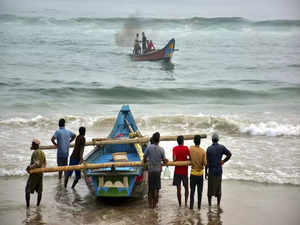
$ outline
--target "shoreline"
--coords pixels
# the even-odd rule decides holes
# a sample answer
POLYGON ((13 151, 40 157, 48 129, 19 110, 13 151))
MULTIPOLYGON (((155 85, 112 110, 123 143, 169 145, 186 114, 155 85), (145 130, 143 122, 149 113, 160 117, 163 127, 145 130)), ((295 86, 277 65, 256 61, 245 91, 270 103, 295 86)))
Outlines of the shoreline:
POLYGON ((216 199, 213 198, 211 207, 208 206, 206 193, 207 189, 207 183, 205 180, 202 201, 202 206, 201 210, 196 209, 192 210, 188 208, 177 206, 176 189, 172 184, 172 180, 166 180, 162 179, 162 186, 158 208, 154 210, 148 208, 147 198, 141 199, 97 199, 90 193, 82 178, 76 189, 72 190, 70 186, 66 189, 63 188, 63 182, 58 180, 56 176, 50 176, 44 177, 44 188, 42 201, 40 207, 35 206, 37 195, 31 195, 31 206, 26 210, 24 192, 27 176, 22 177, 0 177, 0 184, 1 189, 0 200, 0 219, 2 224, 62 224, 66 225, 70 224, 141 224, 145 225, 156 224, 242 224, 246 225, 259 224, 285 224, 294 225, 299 224, 300 218, 299 212, 300 208, 300 203, 299 186, 295 185, 275 184, 264 184, 246 181, 223 180, 222 193, 222 199, 220 209, 216 205, 216 199))

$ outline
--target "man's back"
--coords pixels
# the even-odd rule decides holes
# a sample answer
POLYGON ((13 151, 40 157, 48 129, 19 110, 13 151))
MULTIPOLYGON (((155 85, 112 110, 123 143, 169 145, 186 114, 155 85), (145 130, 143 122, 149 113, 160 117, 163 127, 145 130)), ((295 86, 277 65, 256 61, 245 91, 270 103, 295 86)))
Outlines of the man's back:
MULTIPOLYGON (((183 145, 178 145, 173 148, 173 157, 177 158, 176 159, 176 161, 186 161, 190 155, 190 153, 188 147, 183 145)), ((188 175, 188 166, 175 166, 175 174, 188 175)))
POLYGON ((193 172, 196 174, 202 175, 203 174, 203 170, 207 163, 206 158, 206 153, 201 147, 197 146, 191 146, 190 149, 190 155, 192 167, 192 169, 191 173, 193 172))
POLYGON ((58 146, 57 152, 57 156, 60 157, 68 157, 69 151, 70 140, 75 134, 72 132, 68 130, 63 127, 59 127, 61 128, 55 132, 53 136, 56 138, 58 146))
POLYGON ((228 156, 230 153, 228 149, 224 146, 217 143, 213 143, 212 145, 208 147, 206 154, 208 167, 209 169, 209 174, 215 176, 221 176, 222 174, 222 168, 221 164, 222 156, 224 155, 228 156))
POLYGON ((83 135, 79 135, 76 137, 75 144, 71 157, 71 158, 76 159, 82 159, 80 158, 81 156, 81 150, 82 152, 84 151, 84 147, 86 142, 85 137, 83 135))
POLYGON ((157 145, 153 144, 150 144, 146 149, 144 153, 144 157, 145 155, 148 159, 149 163, 148 164, 150 173, 151 172, 157 171, 157 172, 161 171, 161 161, 166 159, 164 149, 161 147, 157 145))

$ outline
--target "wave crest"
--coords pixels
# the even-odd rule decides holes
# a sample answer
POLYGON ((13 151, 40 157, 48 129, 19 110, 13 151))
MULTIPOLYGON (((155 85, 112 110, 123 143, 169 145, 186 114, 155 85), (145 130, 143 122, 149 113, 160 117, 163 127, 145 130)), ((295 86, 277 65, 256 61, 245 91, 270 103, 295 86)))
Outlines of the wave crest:
MULTIPOLYGON (((300 136, 300 124, 295 124, 281 123, 274 121, 263 121, 257 122, 245 121, 235 117, 227 116, 201 115, 174 115, 162 116, 140 117, 135 118, 137 125, 142 132, 143 133, 150 133, 155 130, 159 130, 165 133, 171 133, 175 130, 181 130, 187 132, 198 132, 211 133, 215 131, 221 132, 225 134, 244 134, 254 136, 300 136)), ((4 120, 0 120, 0 127, 24 128, 51 129, 56 129, 58 121, 60 117, 56 116, 50 117, 38 115, 32 118, 28 118, 16 117, 4 120)), ((112 129, 115 122, 115 117, 106 117, 102 116, 90 117, 74 115, 64 116, 70 128, 77 130, 79 126, 83 125, 88 128, 99 130, 105 129, 105 131, 112 129)))

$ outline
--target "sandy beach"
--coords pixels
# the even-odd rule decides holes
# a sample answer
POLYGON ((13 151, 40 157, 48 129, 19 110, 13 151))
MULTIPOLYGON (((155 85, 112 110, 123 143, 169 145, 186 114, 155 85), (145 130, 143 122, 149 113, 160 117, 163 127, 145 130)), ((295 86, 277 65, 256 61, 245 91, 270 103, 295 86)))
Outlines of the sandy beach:
POLYGON ((149 225, 158 224, 208 224, 212 225, 219 224, 242 224, 246 225, 261 224, 266 224, 279 225, 284 224, 295 225, 299 224, 300 218, 299 212, 300 208, 300 202, 299 187, 292 185, 272 185, 249 182, 233 181, 227 180, 223 181, 223 198, 219 210, 216 206, 216 200, 214 199, 212 207, 208 207, 206 192, 207 181, 205 184, 202 207, 200 211, 196 209, 192 210, 188 208, 178 206, 176 196, 176 188, 171 185, 171 180, 163 180, 162 187, 160 194, 160 200, 158 208, 154 210, 148 208, 147 199, 96 199, 89 192, 82 179, 75 190, 63 188, 63 184, 59 182, 56 176, 47 176, 44 180, 44 189, 42 203, 40 207, 35 206, 37 195, 31 195, 31 205, 30 209, 26 209, 24 197, 24 189, 26 181, 26 177, 20 177, 16 178, 12 177, 0 179, 1 194, 0 195, 0 218, 1 224, 6 225, 32 224, 34 225, 45 224, 54 225, 62 224, 67 225, 76 224, 80 225, 87 224, 114 224, 118 225, 137 224, 149 225))

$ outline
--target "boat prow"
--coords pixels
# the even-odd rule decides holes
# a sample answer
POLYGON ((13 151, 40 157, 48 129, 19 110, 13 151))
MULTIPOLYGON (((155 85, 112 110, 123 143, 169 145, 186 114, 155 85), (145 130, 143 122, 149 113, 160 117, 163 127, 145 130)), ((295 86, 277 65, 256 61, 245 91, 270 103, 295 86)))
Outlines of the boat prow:
MULTIPOLYGON (((94 169, 87 169, 84 173, 86 182, 90 190, 98 197, 141 197, 145 195, 148 189, 146 172, 143 167, 138 167, 129 166, 125 167, 114 167, 94 169)), ((142 160, 144 148, 139 144, 107 144, 105 145, 98 146, 84 159, 88 163, 93 163, 97 164, 122 161, 135 162, 142 160)), ((108 138, 111 139, 129 139, 131 134, 139 134, 139 132, 132 114, 128 105, 123 105, 116 120, 113 128, 108 138)))

